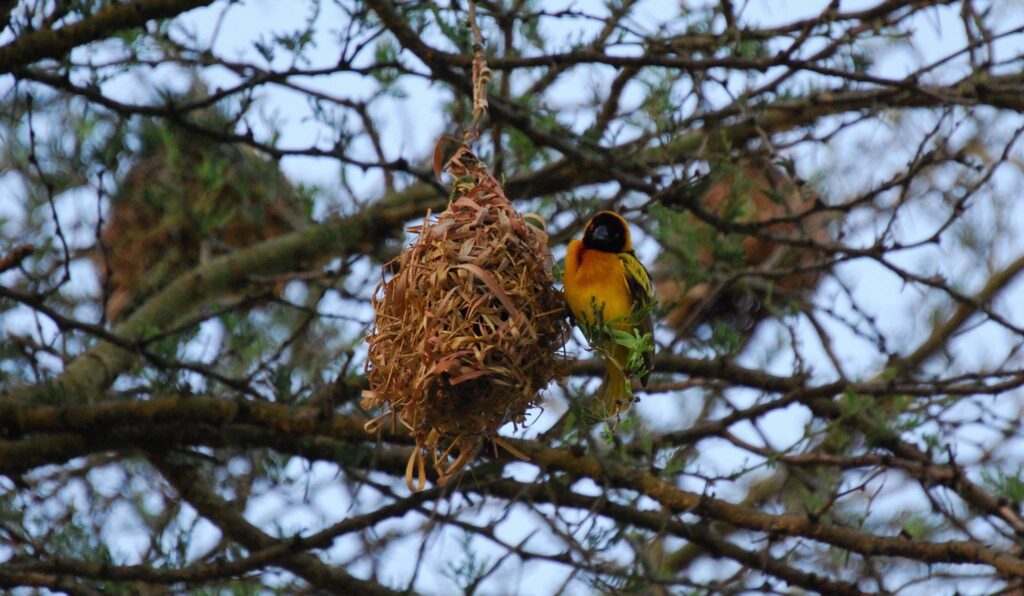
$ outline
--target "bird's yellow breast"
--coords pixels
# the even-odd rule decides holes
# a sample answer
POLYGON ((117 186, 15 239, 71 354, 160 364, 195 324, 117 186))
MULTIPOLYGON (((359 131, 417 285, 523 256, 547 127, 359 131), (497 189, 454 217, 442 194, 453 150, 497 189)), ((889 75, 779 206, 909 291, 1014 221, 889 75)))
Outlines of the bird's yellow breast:
POLYGON ((577 319, 590 322, 594 322, 593 305, 596 304, 599 309, 603 306, 603 318, 605 322, 617 321, 616 327, 628 329, 633 327, 632 320, 632 300, 626 280, 626 272, 622 262, 616 254, 585 248, 580 240, 573 240, 568 247, 563 284, 566 301, 573 314, 577 319))

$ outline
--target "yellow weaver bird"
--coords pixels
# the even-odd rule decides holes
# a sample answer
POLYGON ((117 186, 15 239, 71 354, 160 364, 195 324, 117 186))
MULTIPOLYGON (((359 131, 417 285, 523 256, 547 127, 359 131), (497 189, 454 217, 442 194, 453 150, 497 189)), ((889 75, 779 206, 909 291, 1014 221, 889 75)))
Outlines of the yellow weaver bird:
POLYGON ((601 211, 594 215, 585 227, 582 240, 577 239, 570 242, 566 258, 563 284, 566 301, 577 323, 593 347, 605 357, 606 371, 598 396, 606 416, 613 416, 627 408, 632 401, 631 376, 639 376, 642 384, 646 385, 653 363, 653 321, 651 315, 653 291, 650 275, 634 253, 628 223, 618 214, 611 211, 601 211))

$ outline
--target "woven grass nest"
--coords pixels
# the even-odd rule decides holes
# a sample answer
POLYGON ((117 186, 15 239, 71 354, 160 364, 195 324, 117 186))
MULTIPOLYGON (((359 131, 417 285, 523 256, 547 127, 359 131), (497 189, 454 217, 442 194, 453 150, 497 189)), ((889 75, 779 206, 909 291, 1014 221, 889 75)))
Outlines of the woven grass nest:
MULTIPOLYGON (((93 258, 109 297, 105 308, 108 321, 119 321, 146 297, 201 261, 204 251, 219 253, 248 246, 294 230, 308 220, 300 215, 309 209, 276 163, 250 149, 212 141, 173 124, 144 120, 139 133, 143 145, 136 163, 129 169, 112 198, 110 215, 93 258)), ((196 116, 197 124, 216 131, 226 126, 227 116, 210 107, 196 116)), ((201 90, 193 92, 198 99, 206 96, 201 90)))
MULTIPOLYGON (((673 230, 665 240, 675 251, 665 251, 653 269, 658 302, 668 307, 664 322, 682 336, 693 335, 701 325, 723 323, 748 337, 760 321, 770 314, 772 303, 778 305, 807 296, 814 291, 827 268, 827 254, 808 248, 791 246, 752 236, 722 234, 708 224, 686 216, 686 230, 673 230), (737 263, 720 262, 709 248, 714 238, 732 240, 741 255, 737 263), (707 278, 691 286, 680 272, 697 267, 707 278), (747 274, 737 278, 733 271, 740 268, 763 271, 763 275, 747 274), (700 247, 688 249, 684 235, 700 238, 700 247)), ((705 209, 719 217, 732 205, 740 204, 746 212, 737 221, 754 224, 777 218, 800 217, 795 221, 763 226, 764 232, 775 236, 827 242, 833 237, 830 225, 834 215, 814 208, 820 198, 812 190, 790 177, 783 169, 763 158, 748 156, 737 163, 724 165, 712 177, 712 182, 696 201, 705 209)))
MULTIPOLYGON (((426 482, 425 464, 429 458, 443 485, 476 455, 486 440, 522 457, 496 434, 505 423, 522 424, 528 410, 539 403, 539 392, 559 373, 558 351, 565 339, 565 315, 561 295, 553 288, 550 256, 542 219, 535 215, 521 216, 511 205, 498 182, 465 145, 460 145, 443 169, 455 179, 448 208, 434 220, 428 214, 422 225, 411 228, 418 238, 383 270, 397 272, 379 284, 374 302, 375 320, 368 341, 367 373, 369 389, 364 392, 364 407, 383 409, 383 413, 366 425, 369 431, 401 425, 415 438, 416 446, 407 466, 406 481, 412 490, 422 489, 426 482)), ((435 156, 435 171, 439 174, 440 160, 435 156)))

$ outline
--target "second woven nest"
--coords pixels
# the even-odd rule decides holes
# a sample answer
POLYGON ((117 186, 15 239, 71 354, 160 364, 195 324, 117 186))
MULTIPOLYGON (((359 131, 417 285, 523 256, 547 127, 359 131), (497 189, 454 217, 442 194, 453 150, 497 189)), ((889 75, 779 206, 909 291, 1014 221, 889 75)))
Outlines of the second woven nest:
POLYGON ((498 181, 491 176, 467 146, 461 146, 443 168, 455 179, 448 210, 412 229, 419 237, 384 269, 396 272, 380 284, 374 304, 375 320, 370 336, 367 369, 369 388, 364 394, 364 406, 382 408, 384 413, 367 425, 372 431, 387 423, 405 426, 417 442, 405 476, 411 488, 422 488, 426 483, 425 466, 428 457, 443 484, 472 459, 486 439, 516 452, 496 434, 506 423, 523 424, 528 410, 539 402, 539 393, 557 374, 559 367, 558 351, 564 341, 565 319, 561 297, 552 285, 551 260, 541 218, 529 224, 509 203, 498 181))

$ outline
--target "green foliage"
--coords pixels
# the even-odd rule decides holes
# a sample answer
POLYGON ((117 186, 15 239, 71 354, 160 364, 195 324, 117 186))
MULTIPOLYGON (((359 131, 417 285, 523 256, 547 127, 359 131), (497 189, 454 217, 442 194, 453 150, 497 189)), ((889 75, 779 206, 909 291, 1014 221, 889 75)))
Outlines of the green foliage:
POLYGON ((435 3, 426 3, 427 9, 432 13, 433 19, 433 23, 447 39, 453 43, 456 47, 465 52, 471 48, 472 43, 470 33, 464 22, 464 17, 460 12, 449 10, 444 10, 435 3))
POLYGON ((615 345, 627 349, 625 368, 626 376, 642 376, 648 373, 645 355, 654 349, 653 333, 643 333, 639 328, 643 321, 652 314, 657 304, 652 303, 645 308, 639 309, 625 317, 619 317, 606 321, 604 317, 604 303, 598 304, 595 297, 591 297, 591 316, 577 319, 576 322, 587 339, 591 348, 606 358, 611 358, 615 345), (629 327, 628 331, 622 327, 629 327))
POLYGON ((716 353, 726 355, 735 353, 743 346, 744 336, 732 326, 724 323, 716 322, 712 328, 712 333, 710 338, 708 344, 716 353))
POLYGON ((768 45, 762 41, 750 39, 743 39, 736 43, 733 48, 734 54, 739 57, 751 59, 766 58, 771 56, 771 51, 768 45))
POLYGON ((62 557, 74 557, 88 562, 102 564, 116 564, 107 544, 96 533, 87 515, 77 513, 58 519, 44 514, 30 516, 25 525, 35 540, 42 541, 45 551, 49 556, 62 557))
POLYGON ((699 263, 698 257, 702 249, 712 244, 711 230, 687 214, 667 208, 659 204, 655 204, 650 207, 650 213, 655 219, 657 236, 662 245, 664 253, 672 259, 672 271, 681 275, 687 286, 693 286, 707 280, 708 270, 699 263))
POLYGON ((491 568, 491 562, 488 557, 480 556, 476 551, 474 534, 467 531, 463 533, 460 543, 461 552, 459 558, 451 561, 447 565, 446 575, 466 594, 473 594, 473 589, 491 568))
POLYGON ((672 69, 649 69, 645 74, 641 82, 646 88, 641 109, 631 120, 638 125, 653 128, 656 134, 663 134, 672 132, 677 128, 673 118, 666 118, 665 115, 674 113, 679 102, 674 89, 681 78, 679 71, 672 69))
POLYGON ((942 523, 930 516, 917 514, 909 514, 903 521, 900 531, 915 540, 934 540, 934 538, 942 529, 942 523))
POLYGON ((1024 504, 1024 466, 1018 465, 1014 471, 996 467, 989 467, 981 471, 981 478, 985 485, 997 495, 1007 500, 1017 506, 1024 504))
POLYGON ((370 71, 371 76, 380 84, 382 89, 398 99, 404 99, 406 95, 397 84, 401 74, 400 70, 393 64, 399 64, 399 55, 400 49, 396 41, 391 36, 385 35, 376 42, 374 57, 376 64, 383 65, 370 71))
POLYGON ((604 417, 592 407, 593 401, 587 396, 578 395, 569 401, 569 408, 565 415, 564 427, 560 439, 562 443, 570 445, 581 443, 590 429, 595 425, 603 421, 604 417))
POLYGON ((633 328, 630 333, 614 327, 607 329, 613 343, 619 346, 625 347, 628 351, 626 362, 626 370, 637 376, 642 376, 649 372, 645 360, 646 354, 654 350, 653 333, 643 333, 637 328, 633 328))

